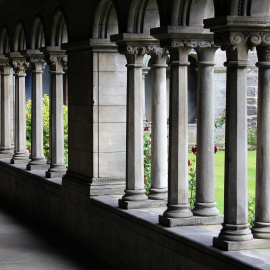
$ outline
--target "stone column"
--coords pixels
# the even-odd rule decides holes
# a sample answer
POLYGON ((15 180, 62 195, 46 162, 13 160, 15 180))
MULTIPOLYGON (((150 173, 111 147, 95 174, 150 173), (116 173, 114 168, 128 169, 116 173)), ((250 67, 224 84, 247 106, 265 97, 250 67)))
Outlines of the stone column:
POLYGON ((191 47, 183 45, 183 42, 172 42, 169 47, 170 57, 171 57, 170 70, 170 101, 169 124, 169 155, 168 182, 169 180, 168 189, 168 207, 163 216, 171 218, 182 218, 190 217, 193 215, 190 209, 190 205, 188 199, 188 99, 187 68, 189 64, 188 59, 188 54, 191 48, 191 47))
POLYGON ((25 60, 26 59, 19 54, 21 53, 13 52, 9 54, 10 64, 13 68, 15 72, 15 147, 14 154, 11 160, 11 164, 21 163, 25 163, 29 162, 29 154, 26 148, 26 124, 25 101, 25 78, 26 74, 25 72, 29 65, 25 60))
POLYGON ((10 101, 10 67, 8 61, 8 59, 4 57, 0 57, 0 61, 1 83, 1 139, 0 158, 8 158, 13 156, 13 153, 11 145, 11 122, 10 101))
POLYGON ((253 237, 249 228, 248 217, 248 189, 247 166, 247 108, 246 104, 247 100, 246 73, 246 68, 248 65, 248 55, 249 43, 248 45, 249 38, 240 33, 232 33, 230 32, 225 35, 220 36, 225 46, 228 61, 224 64, 227 68, 226 105, 226 118, 225 141, 226 148, 225 151, 225 170, 224 211, 224 220, 223 227, 219 235, 219 240, 236 241, 251 240, 253 237))
POLYGON ((214 64, 215 66, 214 59, 217 48, 213 46, 210 42, 205 42, 204 45, 196 49, 198 56, 198 75, 197 98, 197 142, 196 165, 196 196, 195 207, 192 211, 194 215, 203 216, 215 216, 220 214, 216 207, 215 198, 215 186, 214 163, 214 64))
POLYGON ((48 169, 48 165, 46 164, 46 160, 44 156, 43 143, 43 103, 42 99, 43 95, 42 76, 45 65, 45 61, 43 59, 43 54, 39 52, 40 53, 30 51, 26 51, 26 55, 27 59, 31 66, 32 82, 32 116, 31 120, 32 125, 31 132, 31 160, 27 166, 28 170, 48 169))
POLYGON ((125 194, 119 202, 119 206, 125 208, 128 201, 143 201, 148 199, 145 193, 144 184, 144 167, 143 144, 143 93, 142 78, 143 56, 142 49, 138 46, 123 46, 119 48, 120 53, 125 55, 127 60, 127 114, 126 153, 126 185, 125 194))
POLYGON ((145 105, 146 99, 145 82, 145 77, 148 73, 150 69, 151 68, 147 67, 144 66, 142 70, 143 87, 143 94, 144 92, 143 97, 143 120, 145 123, 146 119, 146 109, 145 105))
POLYGON ((252 230, 254 238, 270 239, 270 45, 267 46, 257 46, 257 52, 259 61, 256 65, 259 69, 258 105, 257 126, 257 153, 256 176, 256 198, 255 221, 252 230))
POLYGON ((166 50, 158 47, 148 47, 150 56, 151 54, 152 62, 151 68, 152 70, 152 114, 151 137, 151 187, 149 190, 150 192, 148 196, 149 199, 158 200, 163 200, 167 199, 168 186, 167 182, 167 115, 166 82, 166 50))
POLYGON ((48 64, 50 68, 50 144, 51 142, 50 150, 50 154, 51 160, 50 167, 46 173, 46 177, 51 178, 62 177, 66 172, 66 166, 64 162, 64 139, 63 104, 63 82, 64 66, 67 65, 67 55, 66 57, 65 52, 57 47, 47 47, 42 49, 42 52, 44 52, 45 60, 48 64))

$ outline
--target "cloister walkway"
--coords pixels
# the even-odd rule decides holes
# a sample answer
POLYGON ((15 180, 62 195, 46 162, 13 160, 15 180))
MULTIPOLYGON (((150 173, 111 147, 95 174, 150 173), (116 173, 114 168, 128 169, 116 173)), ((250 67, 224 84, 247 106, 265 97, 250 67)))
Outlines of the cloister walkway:
POLYGON ((81 250, 72 245, 45 227, 41 227, 40 224, 31 223, 18 213, 8 207, 0 201, 0 269, 3 270, 11 269, 20 270, 59 270, 63 269, 68 270, 91 270, 112 269, 92 255, 88 253, 87 255, 81 250))

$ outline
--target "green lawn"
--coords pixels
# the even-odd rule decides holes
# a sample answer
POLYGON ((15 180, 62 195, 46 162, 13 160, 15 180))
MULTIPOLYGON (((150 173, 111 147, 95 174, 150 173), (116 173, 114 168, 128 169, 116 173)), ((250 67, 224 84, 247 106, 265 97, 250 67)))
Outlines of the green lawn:
MULTIPOLYGON (((220 211, 223 216, 224 208, 224 162, 225 152, 223 151, 218 151, 215 155, 215 192, 217 207, 220 211)), ((255 190, 256 168, 256 151, 248 151, 248 192, 249 196, 255 196, 255 190)), ((190 153, 189 154, 189 158, 191 161, 194 157, 194 154, 190 153)))

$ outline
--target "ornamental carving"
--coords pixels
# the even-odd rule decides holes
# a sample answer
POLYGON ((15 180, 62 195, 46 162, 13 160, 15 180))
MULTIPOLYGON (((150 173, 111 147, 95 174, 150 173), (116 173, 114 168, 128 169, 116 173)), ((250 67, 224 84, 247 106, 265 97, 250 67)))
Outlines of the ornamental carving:
POLYGON ((216 33, 215 36, 215 44, 222 47, 220 48, 223 50, 230 50, 232 51, 241 47, 249 49, 253 49, 257 46, 261 44, 264 45, 270 45, 270 34, 257 32, 251 33, 232 32, 230 33, 220 34, 216 33))
POLYGON ((46 63, 44 59, 40 57, 31 57, 29 60, 31 67, 32 70, 39 70, 43 71, 45 67, 46 63))
POLYGON ((168 54, 168 52, 166 48, 162 48, 158 46, 152 45, 148 46, 146 48, 146 53, 149 55, 155 56, 164 57, 168 54))
POLYGON ((20 71, 25 72, 26 70, 30 65, 29 63, 24 60, 11 60, 11 63, 10 63, 16 73, 19 73, 20 71))
POLYGON ((203 48, 212 47, 214 46, 214 42, 213 41, 197 40, 175 40, 171 41, 161 41, 161 47, 166 48, 174 48, 183 47, 196 48, 198 47, 203 48))
POLYGON ((143 54, 147 54, 147 47, 145 46, 140 46, 124 45, 119 45, 118 48, 119 53, 125 55, 140 54, 145 55, 143 54))
POLYGON ((46 56, 45 54, 45 59, 48 64, 49 64, 51 69, 61 69, 61 68, 65 69, 67 68, 68 58, 66 55, 55 55, 47 54, 46 56))

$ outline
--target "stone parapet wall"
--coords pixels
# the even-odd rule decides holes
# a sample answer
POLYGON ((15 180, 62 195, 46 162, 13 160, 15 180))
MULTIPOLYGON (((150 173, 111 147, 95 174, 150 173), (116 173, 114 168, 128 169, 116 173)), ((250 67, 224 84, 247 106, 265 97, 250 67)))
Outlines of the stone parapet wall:
POLYGON ((46 173, 34 171, 29 172, 24 169, 25 165, 11 165, 0 161, 0 197, 33 220, 40 222, 52 228, 61 234, 73 241, 118 269, 129 270, 133 269, 148 270, 166 269, 197 270, 219 270, 254 269, 254 265, 259 269, 268 269, 267 261, 269 257, 269 251, 260 252, 260 250, 245 251, 232 253, 224 252, 212 247, 212 237, 218 233, 220 226, 205 226, 166 228, 158 224, 158 215, 162 213, 165 209, 135 210, 123 210, 118 208, 118 197, 89 197, 63 186, 60 179, 49 180, 42 177, 46 173))

